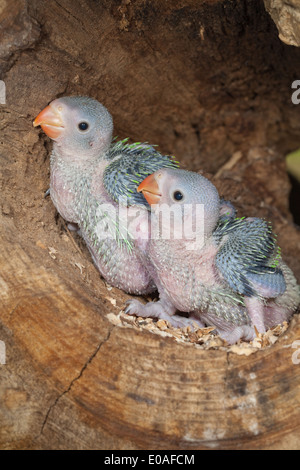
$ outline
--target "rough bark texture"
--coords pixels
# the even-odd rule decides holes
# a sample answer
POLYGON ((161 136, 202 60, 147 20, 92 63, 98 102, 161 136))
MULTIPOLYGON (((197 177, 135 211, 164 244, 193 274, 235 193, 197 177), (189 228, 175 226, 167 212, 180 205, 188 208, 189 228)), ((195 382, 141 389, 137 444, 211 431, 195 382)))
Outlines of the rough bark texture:
POLYGON ((300 237, 288 209, 289 184, 282 154, 300 146, 299 108, 291 103, 291 82, 299 77, 300 50, 281 43, 274 24, 260 1, 141 0, 70 1, 18 0, 12 3, 0 0, 0 77, 6 83, 7 103, 0 106, 1 119, 0 308, 0 340, 6 344, 6 364, 0 365, 0 448, 202 449, 208 448, 300 448, 300 366, 292 362, 293 342, 300 339, 300 322, 297 314, 287 331, 276 344, 246 356, 234 354, 225 348, 206 350, 130 326, 113 325, 106 314, 120 312, 128 295, 108 287, 100 278, 79 238, 73 240, 49 199, 42 195, 49 185, 49 141, 32 126, 32 119, 53 98, 68 94, 86 94, 97 98, 107 106, 114 118, 116 135, 158 144, 161 151, 175 154, 186 168, 205 171, 210 174, 221 193, 238 207, 239 215, 262 216, 272 221, 285 259, 300 280, 300 237))
POLYGON ((264 0, 267 11, 268 11, 276 24, 279 32, 279 38, 287 44, 300 47, 300 5, 298 0, 264 0))

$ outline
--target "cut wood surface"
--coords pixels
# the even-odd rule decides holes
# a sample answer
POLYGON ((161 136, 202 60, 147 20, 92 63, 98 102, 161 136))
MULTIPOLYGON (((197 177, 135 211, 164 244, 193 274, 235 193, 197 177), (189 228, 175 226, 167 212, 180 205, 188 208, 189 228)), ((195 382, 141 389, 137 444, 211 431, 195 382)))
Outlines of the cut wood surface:
POLYGON ((290 186, 283 158, 285 152, 300 146, 299 109, 290 102, 290 86, 298 71, 300 50, 280 43, 277 31, 262 2, 241 0, 237 2, 187 0, 159 2, 129 1, 73 1, 17 0, 13 4, 0 0, 1 39, 0 78, 6 83, 7 103, 1 106, 0 173, 0 339, 6 347, 6 364, 0 364, 0 448, 5 449, 291 449, 300 449, 300 344, 300 322, 298 313, 273 345, 241 345, 231 348, 218 341, 206 345, 152 323, 128 319, 121 312, 129 295, 107 285, 100 277, 85 246, 77 235, 69 232, 45 192, 49 185, 49 140, 32 125, 32 119, 53 98, 69 94, 87 94, 103 102, 113 115, 116 135, 158 144, 161 151, 174 154, 187 168, 204 172, 217 186, 221 194, 237 207, 239 216, 260 216, 272 222, 285 260, 300 281, 300 230, 293 224, 288 204, 290 186))

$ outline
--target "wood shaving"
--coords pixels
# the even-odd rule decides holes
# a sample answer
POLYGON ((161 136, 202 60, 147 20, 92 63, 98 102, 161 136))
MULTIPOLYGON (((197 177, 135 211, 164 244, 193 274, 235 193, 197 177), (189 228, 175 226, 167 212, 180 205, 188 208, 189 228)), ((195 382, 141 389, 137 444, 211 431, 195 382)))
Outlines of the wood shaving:
POLYGON ((69 224, 65 222, 65 228, 70 240, 71 240, 71 242, 76 251, 81 255, 82 255, 82 252, 78 245, 76 243, 72 235, 71 234, 71 233, 68 226, 69 224))
POLYGON ((167 323, 165 322, 167 321, 162 320, 158 320, 156 324, 158 328, 162 330, 166 330, 168 327, 167 323))
POLYGON ((79 269, 81 274, 83 274, 83 269, 85 269, 85 266, 80 263, 76 262, 74 263, 75 267, 77 267, 79 269))
POLYGON ((119 315, 115 315, 114 313, 110 313, 106 315, 106 316, 112 324, 116 326, 116 325, 120 326, 121 324, 122 323, 119 315))
POLYGON ((235 152, 234 152, 228 161, 223 165, 221 167, 216 173, 213 178, 216 179, 220 178, 225 171, 228 171, 233 169, 233 168, 238 162, 241 159, 243 155, 241 151, 237 151, 235 152))
POLYGON ((234 353, 238 355, 243 355, 248 356, 252 354, 258 350, 258 349, 254 347, 249 343, 250 344, 245 343, 242 343, 238 344, 231 345, 228 351, 234 353))
POLYGON ((113 306, 116 306, 117 304, 117 302, 115 298, 109 297, 105 297, 107 301, 108 300, 113 306))
POLYGON ((43 249, 44 250, 48 249, 47 248, 41 240, 37 240, 36 245, 38 247, 43 249))
POLYGON ((56 255, 58 252, 55 248, 51 247, 48 247, 50 257, 53 259, 56 259, 56 255))
MULTIPOLYGON (((166 320, 155 320, 151 318, 147 318, 137 317, 125 314, 124 311, 120 311, 118 314, 110 313, 106 317, 115 325, 127 328, 134 328, 140 330, 145 330, 158 335, 171 338, 175 341, 198 348, 207 350, 212 349, 217 349, 240 355, 248 356, 262 349, 274 344, 278 339, 288 328, 288 323, 284 322, 282 325, 278 325, 269 330, 264 334, 257 334, 257 337, 251 342, 240 341, 236 344, 230 345, 217 334, 214 327, 207 327, 194 330, 189 326, 182 328, 174 328, 166 320)), ((115 306, 114 299, 106 298, 115 306)))

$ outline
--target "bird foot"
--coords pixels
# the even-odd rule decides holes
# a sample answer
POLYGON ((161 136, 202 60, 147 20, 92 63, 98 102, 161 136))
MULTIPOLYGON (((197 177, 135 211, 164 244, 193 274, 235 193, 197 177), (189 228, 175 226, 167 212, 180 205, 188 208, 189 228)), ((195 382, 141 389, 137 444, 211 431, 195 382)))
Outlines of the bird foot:
POLYGON ((266 331, 265 325, 264 322, 264 306, 260 299, 259 298, 251 297, 245 297, 245 303, 248 313, 249 317, 251 318, 252 324, 252 325, 256 327, 257 331, 260 333, 265 333, 266 331))
POLYGON ((218 328, 216 328, 218 333, 222 339, 226 340, 229 344, 235 344, 241 339, 245 341, 253 341, 256 336, 256 334, 254 328, 248 325, 243 325, 241 326, 235 327, 231 330, 229 331, 225 331, 218 328))
POLYGON ((139 316, 145 318, 151 317, 168 321, 173 328, 183 328, 187 326, 190 326, 192 330, 196 330, 204 326, 201 322, 195 318, 187 318, 179 315, 175 315, 172 311, 175 312, 174 308, 170 307, 166 305, 161 301, 153 302, 149 302, 146 304, 142 304, 139 300, 133 299, 126 302, 127 306, 125 309, 125 313, 127 314, 139 316), (166 309, 167 310, 171 313, 167 313, 166 309))
POLYGON ((74 223, 69 223, 68 222, 67 227, 69 230, 70 231, 74 231, 78 233, 80 236, 81 234, 81 232, 79 227, 78 224, 74 223))

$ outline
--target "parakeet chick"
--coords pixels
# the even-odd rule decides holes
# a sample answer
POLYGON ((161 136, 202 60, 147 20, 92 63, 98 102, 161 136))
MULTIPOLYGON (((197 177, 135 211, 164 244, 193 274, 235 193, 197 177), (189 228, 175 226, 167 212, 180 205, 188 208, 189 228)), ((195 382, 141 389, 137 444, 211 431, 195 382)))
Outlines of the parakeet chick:
POLYGON ((146 176, 163 167, 175 167, 179 166, 171 157, 161 155, 152 145, 138 143, 129 145, 128 139, 118 142, 112 141, 113 123, 111 115, 105 107, 93 98, 76 96, 59 98, 53 101, 34 120, 34 126, 41 126, 44 131, 54 142, 50 162, 50 194, 53 202, 60 215, 69 222, 78 225, 96 266, 107 282, 129 293, 143 294, 155 291, 155 286, 147 270, 141 263, 132 239, 128 230, 129 206, 138 204, 141 208, 139 218, 147 224, 149 206, 142 195, 135 190, 146 176), (121 197, 121 206, 124 210, 120 211, 119 201, 121 197))
POLYGON ((282 260, 269 224, 260 218, 228 218, 220 217, 220 200, 217 190, 209 180, 196 173, 175 169, 162 169, 149 176, 140 184, 138 189, 152 206, 151 229, 151 236, 144 250, 151 275, 158 288, 160 298, 158 302, 151 302, 145 305, 135 300, 128 302, 126 313, 166 319, 175 326, 182 326, 196 320, 200 326, 213 325, 221 336, 230 343, 234 343, 240 339, 253 340, 256 334, 255 328, 261 332, 290 318, 300 302, 300 291, 293 273, 282 260), (176 310, 190 313, 188 319, 175 314, 176 310))

